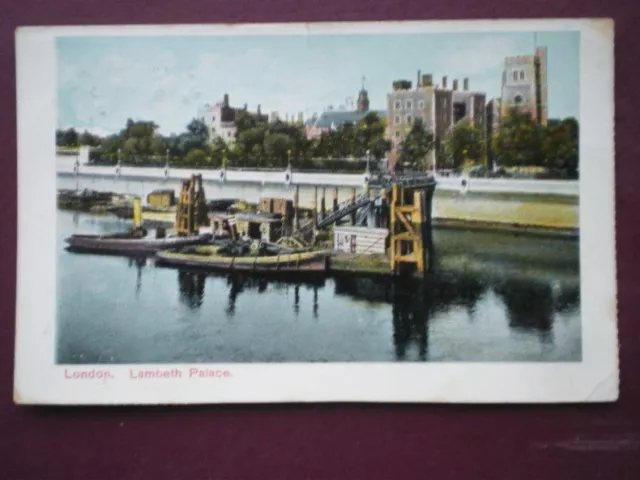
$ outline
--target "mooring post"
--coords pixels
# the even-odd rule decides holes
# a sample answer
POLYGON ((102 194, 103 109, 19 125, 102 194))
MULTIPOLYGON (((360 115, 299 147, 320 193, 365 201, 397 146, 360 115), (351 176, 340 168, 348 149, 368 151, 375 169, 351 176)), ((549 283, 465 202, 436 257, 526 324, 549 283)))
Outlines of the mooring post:
POLYGON ((383 187, 381 190, 381 194, 380 217, 380 226, 383 228, 389 228, 389 212, 387 196, 387 189, 383 187))
POLYGON ((317 227, 318 223, 318 210, 317 206, 318 192, 318 186, 314 187, 314 194, 312 206, 312 215, 313 219, 314 231, 317 227))
MULTIPOLYGON (((354 204, 356 203, 356 188, 352 188, 351 193, 351 203, 354 204)), ((354 226, 356 225, 356 210, 354 210, 351 214, 351 225, 354 226)))
POLYGON ((324 219, 326 215, 326 202, 325 204, 326 189, 324 186, 321 190, 320 209, 320 220, 324 219))
POLYGON ((338 209, 339 200, 338 199, 338 187, 336 187, 334 188, 333 197, 333 203, 332 208, 333 212, 336 212, 338 209))
POLYGON ((375 191, 369 187, 366 188, 369 192, 369 197, 370 201, 368 205, 367 220, 367 226, 370 228, 376 228, 375 207, 375 191))
POLYGON ((295 187, 293 199, 294 217, 294 230, 298 230, 299 228, 299 185, 296 185, 295 187))

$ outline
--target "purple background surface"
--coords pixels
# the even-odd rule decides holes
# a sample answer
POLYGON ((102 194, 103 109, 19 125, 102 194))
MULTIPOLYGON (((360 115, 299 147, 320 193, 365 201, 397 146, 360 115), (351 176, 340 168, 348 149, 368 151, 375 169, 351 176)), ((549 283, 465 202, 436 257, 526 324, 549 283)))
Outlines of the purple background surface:
POLYGON ((635 184, 640 173, 640 144, 637 140, 639 103, 635 91, 640 72, 639 3, 626 0, 583 0, 574 2, 551 0, 496 0, 488 4, 472 0, 423 1, 413 0, 329 0, 304 4, 297 0, 134 1, 124 0, 6 0, 0 9, 0 143, 3 156, 0 195, 0 211, 4 215, 0 244, 0 479, 171 479, 425 479, 640 479, 640 382, 634 368, 639 366, 640 332, 634 305, 640 294, 635 247, 639 233, 636 216, 640 194, 635 184), (14 29, 19 25, 346 21, 496 18, 613 17, 616 22, 616 117, 617 243, 619 262, 619 331, 621 347, 621 400, 615 404, 562 406, 471 406, 303 405, 148 408, 22 408, 12 404, 16 233, 16 154, 14 29))

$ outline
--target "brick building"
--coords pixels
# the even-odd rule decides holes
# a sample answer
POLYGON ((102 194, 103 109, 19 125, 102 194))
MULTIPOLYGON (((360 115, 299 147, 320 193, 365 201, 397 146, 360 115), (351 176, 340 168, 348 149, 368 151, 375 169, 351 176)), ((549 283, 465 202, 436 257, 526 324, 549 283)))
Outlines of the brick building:
POLYGON ((537 122, 543 125, 547 125, 548 115, 547 78, 547 47, 538 47, 533 55, 518 56, 505 58, 502 81, 501 106, 501 116, 504 117, 510 109, 515 108, 530 113, 537 122))
POLYGON ((428 169, 434 169, 444 161, 444 141, 453 126, 462 119, 468 119, 484 132, 486 123, 486 94, 469 90, 469 80, 465 77, 461 90, 457 79, 453 80, 451 88, 448 87, 447 76, 443 77, 441 85, 434 85, 432 74, 421 75, 419 71, 417 86, 413 90, 411 81, 400 81, 394 82, 393 91, 387 95, 387 134, 392 146, 389 156, 389 169, 393 169, 398 160, 402 143, 411 129, 416 119, 421 118, 426 130, 432 132, 435 138, 435 148, 431 150, 426 161, 428 169))

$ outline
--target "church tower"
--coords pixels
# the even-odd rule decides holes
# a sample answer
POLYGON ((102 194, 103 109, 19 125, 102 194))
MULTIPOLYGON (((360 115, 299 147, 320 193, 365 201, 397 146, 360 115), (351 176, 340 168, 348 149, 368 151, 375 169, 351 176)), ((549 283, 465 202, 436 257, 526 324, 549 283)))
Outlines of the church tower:
POLYGON ((369 104, 368 91, 364 88, 364 84, 365 76, 362 79, 362 86, 358 96, 357 107, 357 111, 363 113, 369 111, 369 104))

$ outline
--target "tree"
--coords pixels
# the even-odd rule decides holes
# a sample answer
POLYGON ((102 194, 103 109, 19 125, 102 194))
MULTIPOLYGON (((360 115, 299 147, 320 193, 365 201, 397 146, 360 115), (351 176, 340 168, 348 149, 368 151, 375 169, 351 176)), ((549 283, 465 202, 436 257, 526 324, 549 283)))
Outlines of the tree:
POLYGON ((187 131, 191 136, 193 141, 196 141, 203 145, 207 144, 209 140, 209 134, 207 125, 202 121, 197 119, 193 119, 187 126, 187 131))
POLYGON ((355 155, 358 157, 365 157, 367 150, 377 160, 385 156, 390 149, 390 142, 385 139, 385 121, 378 116, 376 112, 371 112, 366 115, 356 124, 355 131, 355 155))
POLYGON ((161 135, 155 135, 151 141, 151 149, 153 154, 157 156, 165 156, 167 151, 169 147, 169 144, 166 138, 161 135))
POLYGON ((542 141, 544 134, 544 127, 538 125, 529 113, 520 111, 516 109, 512 109, 505 117, 496 135, 493 140, 493 147, 494 155, 500 165, 507 166, 521 166, 542 165, 544 161, 542 149, 542 141))
POLYGON ((73 147, 78 146, 79 142, 79 136, 76 130, 71 128, 64 130, 56 130, 56 142, 57 146, 68 147, 73 147))
POLYGON ((98 135, 92 134, 86 130, 81 134, 79 136, 78 141, 80 145, 90 146, 94 147, 99 146, 102 140, 98 135))
POLYGON ((400 151, 400 164, 409 166, 415 170, 427 170, 426 158, 429 153, 434 147, 434 135, 425 129, 422 119, 418 118, 414 122, 410 131, 407 135, 402 143, 400 151))
POLYGON ((185 160, 185 164, 189 166, 203 166, 207 161, 207 155, 203 150, 199 149, 192 149, 187 153, 185 160))
POLYGON ((568 118, 556 125, 551 125, 546 128, 542 146, 546 166, 551 169, 556 169, 566 173, 569 176, 576 177, 579 163, 579 129, 578 122, 573 118, 568 118))
POLYGON ((229 146, 221 137, 216 137, 211 146, 211 153, 209 165, 215 168, 223 166, 224 160, 229 158, 230 151, 229 146))
POLYGON ((483 157, 485 149, 484 146, 484 134, 479 128, 475 127, 469 119, 464 119, 455 124, 448 138, 446 139, 444 147, 445 154, 450 163, 450 168, 460 168, 468 159, 478 163, 483 157))
POLYGON ((292 143, 291 137, 283 133, 268 133, 264 139, 264 150, 272 166, 286 166, 288 162, 288 152, 291 147, 292 143))

